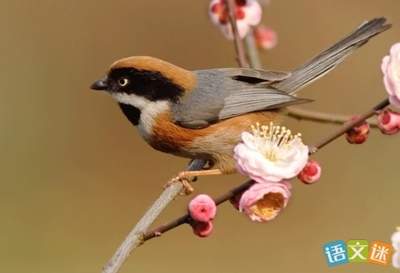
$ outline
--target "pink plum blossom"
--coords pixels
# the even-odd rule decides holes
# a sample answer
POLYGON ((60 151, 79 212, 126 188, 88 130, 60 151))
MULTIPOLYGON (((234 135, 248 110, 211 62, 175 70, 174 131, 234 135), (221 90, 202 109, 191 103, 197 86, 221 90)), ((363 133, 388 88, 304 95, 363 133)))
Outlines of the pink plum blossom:
POLYGON ((321 167, 319 163, 317 161, 313 160, 309 160, 306 165, 303 169, 298 175, 299 180, 306 184, 313 184, 318 181, 321 175, 321 167))
POLYGON ((400 43, 396 43, 391 47, 389 55, 385 56, 382 60, 381 68, 384 75, 383 79, 385 88, 389 95, 389 102, 398 108, 400 108, 400 43))
POLYGON ((382 133, 384 134, 391 135, 397 133, 400 129, 400 113, 398 113, 389 109, 383 109, 385 110, 380 110, 376 112, 377 116, 378 126, 382 133))
POLYGON ((266 222, 274 219, 286 206, 291 196, 291 184, 286 181, 282 181, 278 182, 272 182, 256 183, 246 191, 243 194, 240 200, 239 209, 245 213, 251 220, 261 222, 266 222))
POLYGON ((216 214, 216 206, 214 200, 209 196, 205 194, 200 194, 191 200, 188 207, 190 216, 196 221, 201 222, 208 222, 214 218, 216 214))
POLYGON ((396 228, 398 229, 391 237, 392 245, 395 252, 392 257, 392 264, 394 268, 400 269, 400 228, 396 228))
MULTIPOLYGON (((261 21, 262 15, 262 10, 260 4, 255 0, 235 0, 235 8, 236 22, 240 38, 244 38, 249 31, 251 27, 257 25, 261 21)), ((211 21, 215 26, 227 39, 232 40, 234 39, 232 28, 229 22, 229 17, 227 8, 225 0, 212 0, 209 6, 209 16, 211 21)))
POLYGON ((284 127, 274 126, 271 123, 270 126, 259 126, 257 123, 257 127, 253 127, 253 134, 246 132, 242 132, 242 138, 243 142, 238 144, 234 149, 234 157, 236 160, 236 166, 239 172, 260 183, 267 182, 278 182, 284 179, 288 179, 294 177, 303 169, 307 162, 308 158, 308 147, 303 144, 299 135, 293 136, 290 131, 284 127))

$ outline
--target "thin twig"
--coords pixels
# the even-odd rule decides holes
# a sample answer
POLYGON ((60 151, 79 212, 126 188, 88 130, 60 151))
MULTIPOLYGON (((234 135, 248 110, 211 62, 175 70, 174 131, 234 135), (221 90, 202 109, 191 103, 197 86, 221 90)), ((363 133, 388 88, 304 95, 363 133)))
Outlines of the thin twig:
MULTIPOLYGON (((186 214, 174 220, 164 224, 159 227, 156 228, 145 233, 143 237, 143 242, 159 236, 164 233, 185 223, 189 223, 190 219, 191 219, 189 214, 186 214)), ((253 180, 250 180, 246 182, 233 189, 214 199, 214 203, 215 202, 217 206, 223 203, 232 198, 237 194, 243 191, 248 189, 254 182, 253 180)))
POLYGON ((319 149, 320 149, 334 140, 345 133, 350 129, 367 119, 376 113, 376 111, 384 108, 390 104, 388 99, 385 99, 385 100, 381 102, 371 109, 360 115, 360 117, 352 122, 350 122, 347 124, 341 127, 330 135, 317 143, 312 147, 319 149))
MULTIPOLYGON (((122 265, 133 250, 134 250, 143 243, 144 233, 148 230, 151 225, 158 217, 162 212, 177 195, 182 191, 183 187, 182 183, 177 182, 168 187, 164 190, 160 196, 146 212, 145 214, 136 225, 118 249, 109 262, 105 265, 103 269, 103 273, 116 273, 122 265)), ((201 170, 205 164, 205 160, 199 160, 193 160, 186 170, 188 171, 201 170)))
POLYGON ((249 67, 248 63, 246 59, 246 55, 242 41, 240 38, 236 22, 235 5, 235 4, 234 0, 228 0, 226 1, 226 5, 228 12, 229 20, 232 28, 232 32, 234 37, 234 41, 237 58, 240 67, 248 68, 249 67))
MULTIPOLYGON (((337 114, 325 113, 314 111, 307 110, 295 107, 289 107, 288 110, 287 115, 293 118, 300 120, 306 120, 318 122, 323 123, 338 124, 342 124, 348 121, 351 117, 350 115, 343 115, 337 114)), ((369 122, 370 127, 374 127, 377 128, 378 124, 376 119, 368 119, 368 124, 369 122)))

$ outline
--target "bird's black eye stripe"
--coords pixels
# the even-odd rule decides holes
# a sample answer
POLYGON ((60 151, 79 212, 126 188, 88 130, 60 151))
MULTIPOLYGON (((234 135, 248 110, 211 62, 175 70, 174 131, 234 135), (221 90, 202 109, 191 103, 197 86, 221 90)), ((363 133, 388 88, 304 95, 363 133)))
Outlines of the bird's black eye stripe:
POLYGON ((184 89, 158 71, 140 70, 132 68, 116 68, 110 72, 108 77, 114 81, 119 87, 115 92, 122 92, 130 94, 134 94, 145 97, 145 98, 153 101, 162 100, 178 101, 181 96, 185 93, 184 89))

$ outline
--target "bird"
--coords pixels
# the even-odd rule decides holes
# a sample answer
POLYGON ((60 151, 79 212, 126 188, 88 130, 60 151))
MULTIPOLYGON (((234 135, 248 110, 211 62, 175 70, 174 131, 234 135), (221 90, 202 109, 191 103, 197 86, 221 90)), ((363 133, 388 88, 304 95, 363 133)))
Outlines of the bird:
POLYGON ((279 123, 284 115, 286 107, 313 101, 308 99, 298 98, 295 94, 302 88, 329 72, 342 62, 352 52, 366 43, 372 37, 390 28, 391 24, 385 24, 386 19, 382 17, 367 21, 358 26, 353 32, 290 72, 245 68, 221 68, 190 71, 165 61, 149 56, 132 56, 115 61, 106 71, 106 75, 92 84, 89 88, 107 92, 118 104, 124 115, 137 129, 142 138, 153 148, 162 152, 191 159, 204 159, 216 167, 206 170, 180 172, 179 179, 201 175, 228 174, 236 172, 233 148, 241 141, 241 134, 245 131, 251 132, 251 126, 257 123, 264 124, 279 123))

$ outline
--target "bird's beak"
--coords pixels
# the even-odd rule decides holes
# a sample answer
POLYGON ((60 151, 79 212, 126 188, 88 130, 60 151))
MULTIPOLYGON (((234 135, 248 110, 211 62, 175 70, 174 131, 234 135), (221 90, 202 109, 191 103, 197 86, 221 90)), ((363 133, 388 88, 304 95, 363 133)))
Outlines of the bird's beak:
POLYGON ((90 87, 91 89, 96 90, 107 90, 109 86, 108 85, 107 78, 103 78, 93 83, 90 87))

